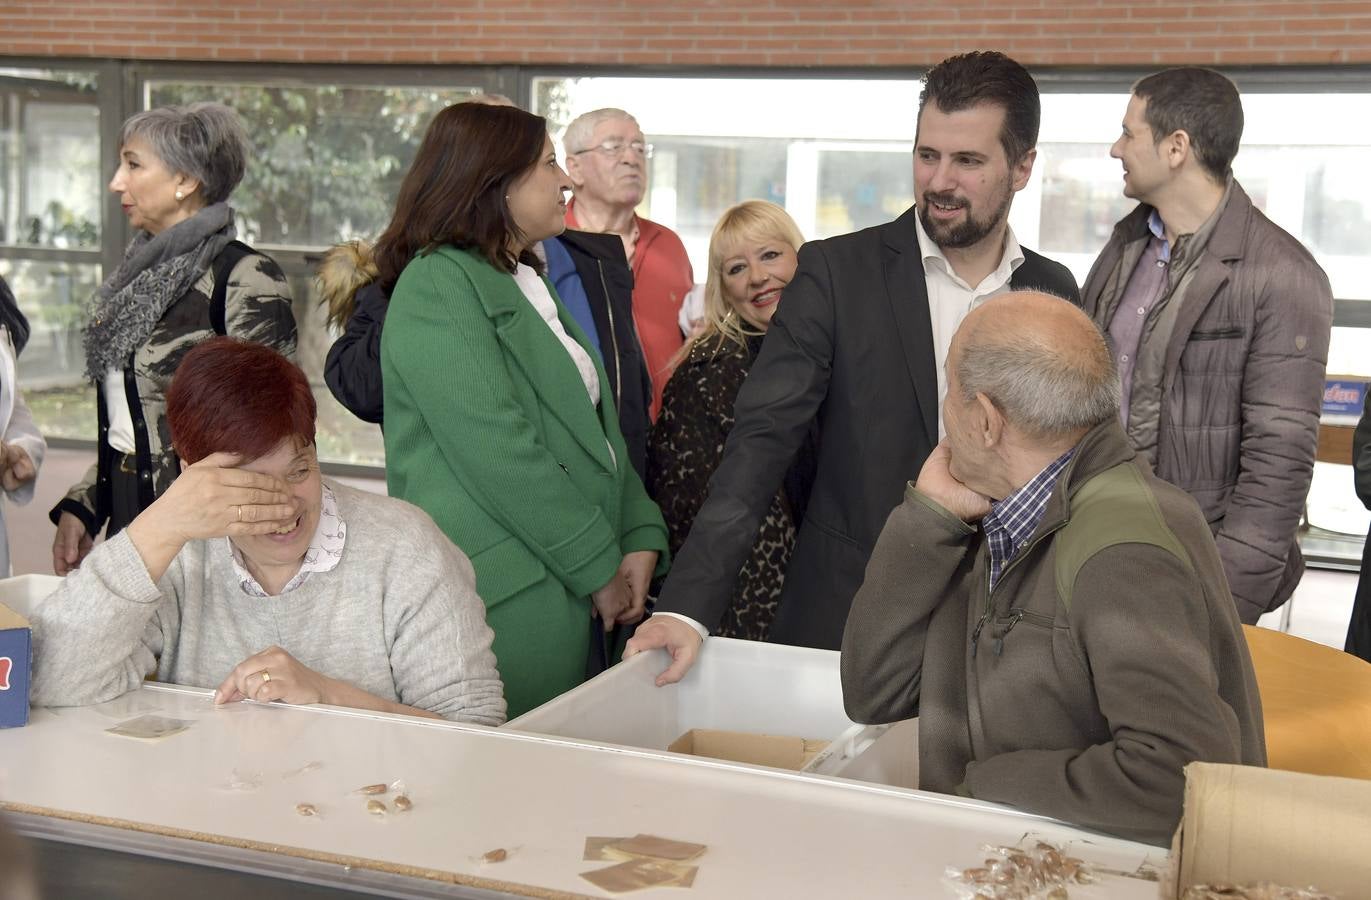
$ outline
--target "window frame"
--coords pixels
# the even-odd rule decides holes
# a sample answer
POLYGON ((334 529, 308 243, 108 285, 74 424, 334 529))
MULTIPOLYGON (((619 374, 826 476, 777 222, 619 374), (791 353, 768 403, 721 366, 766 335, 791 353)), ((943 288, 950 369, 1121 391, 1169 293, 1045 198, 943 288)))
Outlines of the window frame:
MULTIPOLYGON (((150 82, 172 81, 282 84, 307 88, 325 85, 417 87, 471 86, 507 95, 526 105, 532 102, 537 79, 585 77, 790 79, 797 80, 919 80, 927 67, 825 68, 734 66, 711 67, 681 66, 466 65, 337 64, 132 60, 0 55, 0 68, 89 71, 97 77, 95 97, 100 110, 100 157, 112 170, 120 126, 128 116, 143 109, 150 82)), ((1218 67, 1246 93, 1371 93, 1371 65, 1346 65, 1334 67, 1292 66, 1218 67)), ((115 196, 105 191, 102 207, 101 240, 98 250, 0 245, 0 255, 15 260, 101 264, 105 273, 118 266, 131 233, 115 196)), ((1031 69, 1042 93, 1124 93, 1141 76, 1157 70, 1155 66, 1099 68, 1035 66, 1031 69)), ((310 277, 327 247, 263 245, 289 277, 310 277)), ((1334 325, 1371 329, 1371 300, 1336 300, 1334 325)), ((322 466, 331 473, 356 476, 378 476, 383 467, 326 462, 322 466)), ((54 445, 91 448, 94 440, 54 439, 54 445)))

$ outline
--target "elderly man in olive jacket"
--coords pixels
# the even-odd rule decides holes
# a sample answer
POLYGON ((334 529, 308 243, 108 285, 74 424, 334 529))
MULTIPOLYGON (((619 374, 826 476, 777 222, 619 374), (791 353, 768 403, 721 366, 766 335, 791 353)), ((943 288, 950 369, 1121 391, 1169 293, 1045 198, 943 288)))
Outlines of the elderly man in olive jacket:
POLYGON ((1212 70, 1181 67, 1150 75, 1135 85, 1112 155, 1124 164, 1124 195, 1142 202, 1120 223, 1086 279, 1082 306, 1110 338, 1123 378, 1123 420, 1129 441, 1162 478, 1187 490, 1196 500, 1210 523, 1241 620, 1249 623, 1288 600, 1305 568, 1295 537, 1312 476, 1333 308, 1329 280, 1306 249, 1257 210, 1230 171, 1243 129, 1242 103, 1232 81, 1212 70))
POLYGON ((951 342, 943 414, 947 433, 886 523, 847 621, 840 662, 847 714, 858 722, 888 722, 919 715, 919 779, 921 788, 999 802, 1152 843, 1166 843, 1181 816, 1184 766, 1191 761, 1266 764, 1260 701, 1246 645, 1208 526, 1192 498, 1155 476, 1127 441, 1118 422, 1118 379, 1105 341, 1085 315, 1066 301, 1040 294, 1012 293, 991 300, 969 314, 951 342))

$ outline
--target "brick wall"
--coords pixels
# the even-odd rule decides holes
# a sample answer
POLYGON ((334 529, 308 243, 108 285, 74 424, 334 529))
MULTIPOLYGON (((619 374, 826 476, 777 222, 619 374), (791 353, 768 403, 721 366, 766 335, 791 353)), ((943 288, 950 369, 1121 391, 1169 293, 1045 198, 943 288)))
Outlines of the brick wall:
POLYGON ((1338 64, 1371 62, 1371 3, 1366 0, 1211 0, 1197 3, 1157 0, 849 0, 403 0, 0 0, 0 55, 302 62, 861 67, 927 65, 956 50, 1000 48, 1029 65, 1147 65, 1185 62, 1221 65, 1274 64, 1338 64))

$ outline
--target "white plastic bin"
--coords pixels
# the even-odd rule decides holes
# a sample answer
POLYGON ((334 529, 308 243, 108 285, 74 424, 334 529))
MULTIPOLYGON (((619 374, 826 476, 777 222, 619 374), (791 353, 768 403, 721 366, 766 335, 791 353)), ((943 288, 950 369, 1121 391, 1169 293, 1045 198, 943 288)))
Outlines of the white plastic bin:
POLYGON ((806 769, 810 773, 846 778, 870 783, 918 789, 918 719, 911 719, 885 725, 858 726, 843 735, 816 757, 806 769))
POLYGON ((31 618, 34 610, 39 602, 60 587, 64 580, 60 577, 48 575, 29 574, 4 579, 0 579, 0 603, 26 618, 31 618))
POLYGON ((670 661, 663 650, 640 654, 506 724, 504 728, 667 752, 668 745, 690 729, 708 729, 817 739, 831 742, 802 771, 907 787, 917 786, 916 731, 909 722, 890 726, 859 726, 844 714, 838 652, 712 637, 706 643, 696 664, 679 684, 658 688, 654 680, 670 661))
POLYGON ((680 683, 658 688, 654 679, 670 662, 665 652, 655 651, 638 655, 506 724, 505 728, 664 751, 671 742, 690 729, 701 728, 790 736, 832 741, 854 726, 843 710, 838 652, 712 637, 706 643, 695 666, 680 683))

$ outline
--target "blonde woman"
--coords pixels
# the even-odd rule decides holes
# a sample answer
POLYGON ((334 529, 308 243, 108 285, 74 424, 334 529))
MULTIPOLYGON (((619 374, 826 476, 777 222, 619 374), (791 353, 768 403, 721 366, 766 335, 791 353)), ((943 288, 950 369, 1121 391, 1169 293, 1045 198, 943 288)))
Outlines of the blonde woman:
MULTIPOLYGON (((724 443, 732 427, 734 401, 796 267, 802 234, 783 208, 767 201, 749 200, 728 209, 715 226, 709 248, 702 331, 682 350, 678 365, 664 391, 662 411, 649 437, 647 487, 664 514, 672 553, 681 547, 706 496, 709 480, 722 458, 724 443)), ((770 506, 721 622, 704 623, 714 635, 765 641, 775 612, 807 495, 813 440, 807 442, 770 506)))

